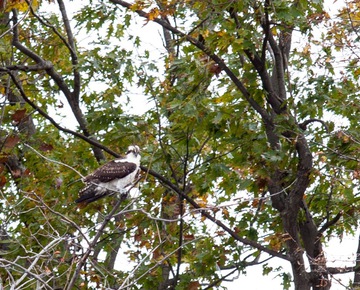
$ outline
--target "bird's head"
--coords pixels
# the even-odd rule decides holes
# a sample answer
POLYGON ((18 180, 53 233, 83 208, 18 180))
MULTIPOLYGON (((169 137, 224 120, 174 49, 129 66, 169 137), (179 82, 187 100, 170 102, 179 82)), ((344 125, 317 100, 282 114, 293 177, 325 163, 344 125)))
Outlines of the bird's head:
POLYGON ((136 158, 140 153, 140 148, 136 145, 132 145, 130 146, 129 146, 127 151, 126 154, 126 155, 131 154, 131 153, 135 155, 136 158))

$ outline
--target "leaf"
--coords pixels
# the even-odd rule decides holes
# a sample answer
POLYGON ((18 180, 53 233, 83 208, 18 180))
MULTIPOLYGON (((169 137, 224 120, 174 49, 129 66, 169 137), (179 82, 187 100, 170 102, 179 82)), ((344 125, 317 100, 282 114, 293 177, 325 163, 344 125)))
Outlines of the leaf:
POLYGON ((184 240, 189 241, 196 239, 194 238, 196 237, 192 234, 186 234, 188 235, 184 235, 184 240))
POLYGON ((11 135, 7 137, 5 141, 4 146, 5 148, 12 149, 18 142, 19 144, 20 139, 19 136, 15 135, 11 135))
POLYGON ((0 175, 0 187, 2 187, 6 184, 6 180, 7 181, 5 176, 4 175, 0 175))
POLYGON ((195 290, 199 289, 200 285, 199 281, 192 281, 191 283, 190 281, 188 288, 186 289, 191 290, 195 290))
POLYGON ((17 124, 21 122, 24 118, 25 117, 26 109, 20 109, 18 110, 17 110, 12 114, 11 119, 17 124))
MULTIPOLYGON (((12 10, 12 9, 16 9, 21 12, 25 12, 25 11, 29 10, 29 6, 27 2, 24 0, 8 0, 4 2, 6 3, 5 12, 8 12, 12 10)), ((36 10, 37 9, 39 5, 39 1, 37 0, 32 0, 30 2, 33 8, 34 9, 36 10)))
POLYGON ((52 151, 54 148, 51 144, 43 143, 39 146, 39 150, 45 152, 52 151))
POLYGON ((0 162, 2 163, 6 163, 9 157, 9 154, 2 152, 0 152, 0 162))
POLYGON ((154 8, 152 9, 151 9, 147 16, 148 20, 152 21, 157 18, 160 14, 160 10, 158 8, 154 8))

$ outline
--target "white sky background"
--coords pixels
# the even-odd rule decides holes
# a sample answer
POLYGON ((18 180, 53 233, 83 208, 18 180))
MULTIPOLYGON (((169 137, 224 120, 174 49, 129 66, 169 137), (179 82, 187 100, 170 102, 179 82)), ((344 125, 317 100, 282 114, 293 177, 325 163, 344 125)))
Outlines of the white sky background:
MULTIPOLYGON (((275 289, 282 289, 281 283, 283 278, 275 276, 279 273, 271 273, 266 276, 262 276, 262 265, 249 267, 246 275, 240 275, 239 278, 231 282, 222 283, 223 286, 227 286, 229 290, 247 289, 252 290, 275 289)), ((356 258, 356 253, 359 230, 354 237, 346 235, 341 243, 338 239, 332 239, 328 246, 324 249, 328 260, 328 266, 341 267, 354 265, 356 258)), ((132 27, 132 33, 140 36, 143 44, 147 44, 146 48, 149 50, 153 59, 158 59, 164 50, 161 37, 162 33, 162 28, 154 23, 150 22, 144 26, 144 20, 136 16, 137 21, 137 25, 132 27)), ((137 88, 133 88, 133 94, 129 94, 130 99, 137 100, 128 106, 129 112, 141 114, 152 106, 137 88)), ((59 96, 64 104, 62 111, 64 118, 61 119, 61 125, 71 129, 75 128, 76 121, 73 116, 67 112, 72 112, 63 96, 59 96)), ((343 290, 346 288, 337 281, 339 281, 346 286, 353 277, 353 273, 334 276, 337 279, 332 279, 332 290, 343 290)), ((291 269, 289 263, 278 258, 271 259, 269 264, 275 268, 281 265, 291 274, 291 269)), ((96 36, 96 32, 94 35, 77 36, 79 47, 87 47, 89 42, 96 36)), ((80 1, 73 1, 65 0, 65 3, 69 3, 66 7, 71 9, 78 10, 81 6, 80 1)), ((45 0, 41 10, 52 11, 58 11, 58 7, 56 3, 47 5, 45 0)), ((333 10, 339 7, 343 6, 344 0, 338 1, 328 0, 329 6, 333 10)), ((123 46, 133 50, 132 43, 122 42, 123 46)), ((294 41, 298 45, 304 45, 300 39, 294 41)), ((52 117, 55 117, 55 111, 49 111, 52 117)), ((73 11, 68 11, 70 18, 73 11)), ((125 257, 120 257, 123 264, 125 257)))

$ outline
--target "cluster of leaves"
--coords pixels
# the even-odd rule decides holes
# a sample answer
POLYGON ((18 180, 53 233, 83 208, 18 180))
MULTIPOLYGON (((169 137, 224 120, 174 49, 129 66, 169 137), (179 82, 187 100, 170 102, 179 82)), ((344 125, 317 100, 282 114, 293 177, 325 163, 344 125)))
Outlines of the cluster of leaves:
MULTIPOLYGON (((266 261, 262 251, 284 258, 290 236, 284 229, 284 220, 267 196, 275 172, 279 173, 281 191, 271 194, 275 196, 292 191, 299 165, 298 137, 304 134, 314 159, 304 200, 319 231, 321 241, 356 231, 359 208, 357 204, 360 173, 358 119, 359 113, 358 74, 356 51, 358 3, 351 3, 333 19, 317 1, 136 1, 132 3, 114 0, 113 4, 90 0, 72 17, 77 41, 71 38, 64 15, 45 13, 42 8, 56 3, 43 3, 30 9, 26 1, 9 1, 3 15, 29 15, 11 26, 14 35, 9 35, 9 21, 1 28, 1 92, 3 96, 0 139, 1 234, 0 273, 3 286, 14 285, 19 288, 36 287, 37 282, 53 289, 59 286, 69 289, 76 283, 78 287, 97 288, 168 289, 171 285, 180 289, 195 289, 219 286, 226 277, 218 269, 231 270, 231 274, 244 271, 251 266, 266 261), (123 152, 129 144, 138 144, 143 148, 142 161, 145 166, 138 196, 119 204, 109 198, 81 209, 73 203, 81 185, 80 178, 104 161, 94 150, 98 143, 110 153, 123 152), (274 55, 267 48, 269 37, 264 30, 279 41, 291 31, 306 41, 292 50, 285 62, 287 68, 283 79, 288 97, 278 112, 273 107, 261 73, 266 70, 269 75, 275 70, 274 55), (131 35, 136 14, 144 18, 140 25, 172 25, 171 38, 164 32, 165 48, 159 57, 146 47, 148 40, 131 35), (16 31, 20 42, 31 52, 52 63, 51 68, 28 69, 40 63, 30 54, 14 47, 12 42, 16 31), (262 115, 254 109, 254 102, 273 118, 273 132, 279 139, 275 147, 269 140, 269 130, 262 115), (127 110, 129 103, 150 108, 140 115, 127 110), (148 103, 139 105, 135 97, 140 94, 146 95, 148 103), (64 104, 77 98, 78 103, 67 112, 64 104), (260 54, 263 71, 258 68, 254 56, 260 54), (319 40, 314 27, 327 30, 319 40), (346 127, 339 128, 333 118, 344 120, 346 127), (246 95, 234 81, 235 77, 246 89, 246 95), (85 33, 93 39, 87 43, 81 42, 85 33), (73 114, 78 124, 65 122, 73 114), (50 72, 52 68, 62 77, 60 81, 50 72), (344 65, 340 52, 350 56, 344 65), (119 210, 108 216, 112 209, 120 205, 119 210), (119 261, 120 252, 127 257, 119 261), (78 86, 80 95, 74 96, 78 86), (264 22, 265 15, 271 22, 264 22)), ((302 210, 293 223, 304 223, 309 216, 302 210)), ((290 275, 282 273, 284 289, 290 287, 290 275)), ((264 275, 277 271, 264 263, 264 275)))

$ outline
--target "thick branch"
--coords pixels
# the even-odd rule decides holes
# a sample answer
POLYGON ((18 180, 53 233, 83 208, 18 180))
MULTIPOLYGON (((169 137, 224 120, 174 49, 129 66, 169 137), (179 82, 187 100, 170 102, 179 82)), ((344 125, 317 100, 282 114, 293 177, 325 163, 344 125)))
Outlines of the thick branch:
POLYGON ((41 71, 49 69, 53 66, 51 62, 43 61, 45 62, 38 63, 34 65, 9 65, 4 67, 0 67, 0 72, 5 72, 7 73, 11 71, 18 71, 18 70, 27 72, 32 71, 41 71))
POLYGON ((296 175, 297 179, 294 185, 293 189, 290 193, 290 208, 298 210, 302 204, 303 195, 308 186, 310 182, 309 176, 312 169, 312 155, 307 143, 306 137, 302 134, 297 135, 296 148, 298 155, 298 162, 297 173, 296 175))
MULTIPOLYGON (((212 53, 202 42, 179 30, 171 25, 166 21, 156 17, 153 21, 168 30, 180 37, 185 39, 198 48, 211 58, 214 62, 218 64, 219 68, 224 71, 240 91, 255 111, 260 114, 265 122, 271 122, 271 119, 267 112, 251 97, 249 92, 240 80, 236 76, 233 72, 218 55, 212 53)), ((112 3, 120 5, 130 10, 131 10, 132 4, 125 1, 119 0, 110 0, 112 3)), ((140 16, 144 18, 149 19, 149 14, 142 10, 138 9, 134 11, 140 16)))
POLYGON ((151 175, 175 192, 182 198, 186 200, 192 206, 200 211, 202 215, 220 227, 236 240, 243 243, 243 244, 248 245, 257 249, 265 252, 275 257, 281 258, 286 260, 291 261, 291 258, 278 252, 274 251, 263 246, 254 241, 241 237, 223 223, 215 218, 181 190, 167 179, 163 176, 156 172, 144 166, 140 166, 143 171, 151 175))
POLYGON ((79 100, 80 90, 80 86, 81 82, 80 75, 77 67, 78 65, 78 58, 76 52, 75 41, 67 15, 64 3, 62 0, 58 0, 59 9, 60 9, 62 15, 63 21, 67 35, 68 39, 69 49, 71 57, 73 67, 74 79, 74 87, 72 96, 75 98, 78 103, 79 100))
POLYGON ((326 269, 329 274, 344 274, 354 272, 356 269, 356 267, 327 267, 326 269))
POLYGON ((275 62, 274 73, 277 91, 277 96, 282 104, 286 99, 285 74, 284 76, 285 69, 284 71, 284 64, 283 55, 271 32, 269 32, 269 43, 274 54, 275 60, 275 62))
MULTIPOLYGON (((21 44, 19 40, 19 36, 17 26, 17 13, 14 9, 13 14, 14 27, 13 30, 13 45, 18 49, 24 54, 32 59, 39 65, 46 66, 47 67, 46 71, 49 76, 53 79, 65 96, 71 108, 73 113, 79 124, 79 125, 85 136, 89 136, 91 135, 87 127, 87 123, 85 119, 79 106, 78 98, 76 98, 77 89, 75 87, 74 92, 71 92, 69 88, 62 77, 55 69, 53 65, 50 66, 50 62, 45 60, 40 56, 28 48, 21 44)), ((105 159, 103 152, 97 147, 93 147, 93 151, 95 156, 98 161, 105 159)), ((75 83, 76 81, 80 82, 80 80, 75 78, 75 83)))
POLYGON ((33 108, 41 115, 51 122, 50 123, 56 127, 56 128, 65 133, 68 133, 83 140, 97 148, 101 149, 115 157, 120 157, 120 155, 107 147, 96 141, 91 137, 86 136, 75 131, 65 128, 61 126, 52 118, 44 111, 28 98, 21 86, 17 80, 13 73, 9 72, 9 74, 15 85, 19 91, 25 102, 27 103, 33 108))
MULTIPOLYGON (((265 20, 264 30, 265 34, 261 55, 261 57, 256 53, 249 49, 245 49, 244 51, 246 55, 251 62, 258 73, 262 81, 264 88, 267 93, 266 97, 275 112, 279 114, 286 108, 282 106, 282 101, 275 90, 270 77, 266 69, 265 55, 268 41, 270 37, 271 33, 268 20, 265 20)), ((233 9, 229 11, 231 17, 234 19, 237 29, 240 29, 240 24, 237 14, 233 9)), ((265 18, 269 16, 266 10, 265 18)))
MULTIPOLYGON (((234 239, 239 241, 245 244, 253 247, 257 249, 265 252, 273 256, 281 258, 287 260, 291 259, 287 256, 267 248, 259 244, 254 241, 244 238, 242 238, 220 221, 216 219, 210 214, 206 211, 202 210, 201 206, 196 203, 193 199, 188 196, 181 190, 167 179, 161 175, 154 171, 144 166, 140 166, 141 170, 151 175, 160 181, 175 192, 182 198, 184 199, 195 208, 201 210, 201 214, 216 224, 230 234, 234 239)), ((96 141, 79 133, 62 127, 58 124, 46 113, 38 107, 30 100, 27 97, 25 93, 17 81, 14 75, 10 73, 12 79, 16 85, 25 101, 37 111, 44 117, 50 121, 55 127, 63 132, 68 133, 85 141, 92 145, 102 149, 115 157, 120 157, 120 155, 107 147, 96 141)))

